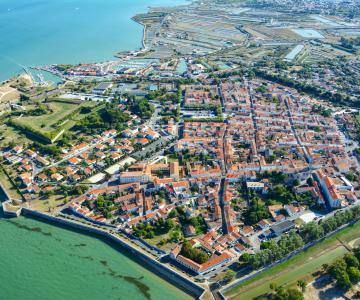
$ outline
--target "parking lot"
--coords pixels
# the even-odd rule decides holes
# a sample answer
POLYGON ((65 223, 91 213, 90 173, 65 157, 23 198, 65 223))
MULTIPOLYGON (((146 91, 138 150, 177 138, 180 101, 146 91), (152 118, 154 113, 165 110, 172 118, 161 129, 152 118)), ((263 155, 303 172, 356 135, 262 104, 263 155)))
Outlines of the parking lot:
POLYGON ((160 150, 162 148, 164 148, 169 141, 170 139, 170 137, 160 137, 159 139, 152 143, 146 146, 140 150, 132 154, 131 156, 138 160, 141 160, 160 150))

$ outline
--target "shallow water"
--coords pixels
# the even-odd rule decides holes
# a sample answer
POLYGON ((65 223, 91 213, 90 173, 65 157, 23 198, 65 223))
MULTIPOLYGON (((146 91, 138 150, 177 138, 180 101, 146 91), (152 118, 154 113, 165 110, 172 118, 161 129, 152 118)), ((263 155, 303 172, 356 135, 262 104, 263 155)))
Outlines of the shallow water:
MULTIPOLYGON (((43 300, 122 299, 190 299, 191 297, 132 260, 127 254, 100 240, 80 233, 68 230, 35 220, 22 217, 17 219, 5 219, 0 217, 0 300, 22 299, 27 300, 43 300)), ((22 66, 33 66, 42 64, 92 62, 112 59, 115 53, 122 50, 133 50, 141 47, 142 27, 130 19, 136 13, 145 12, 149 5, 153 6, 183 4, 183 0, 48 0, 0 0, 0 82, 22 71, 22 66)))
POLYGON ((126 253, 121 253, 115 246, 93 237, 28 218, 21 217, 17 219, 8 219, 0 218, 0 280, 1 284, 0 299, 13 300, 21 299, 32 300, 61 300, 65 299, 69 300, 110 299, 170 299, 174 300, 181 299, 191 299, 191 297, 140 265, 128 257, 126 253))

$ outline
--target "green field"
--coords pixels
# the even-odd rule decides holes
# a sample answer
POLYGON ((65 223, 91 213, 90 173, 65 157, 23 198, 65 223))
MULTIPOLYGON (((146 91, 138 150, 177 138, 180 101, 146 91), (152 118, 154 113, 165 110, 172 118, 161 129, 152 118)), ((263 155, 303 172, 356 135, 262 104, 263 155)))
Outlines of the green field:
POLYGON ((0 142, 0 146, 4 146, 14 141, 16 141, 17 144, 21 144, 25 145, 30 142, 29 141, 27 138, 16 129, 10 126, 0 126, 0 136, 1 140, 0 142))
POLYGON ((36 130, 43 131, 50 131, 54 130, 53 125, 75 111, 77 109, 80 107, 87 107, 85 106, 91 107, 95 105, 90 102, 86 102, 79 104, 60 102, 51 102, 47 104, 53 112, 46 114, 38 116, 32 116, 22 117, 15 120, 15 122, 21 125, 27 125, 32 127, 36 130))
POLYGON ((243 300, 252 299, 257 296, 261 295, 270 291, 269 285, 273 282, 279 286, 282 285, 292 285, 301 279, 308 279, 315 272, 320 269, 324 262, 328 264, 348 251, 343 244, 347 244, 353 240, 360 237, 360 221, 354 225, 343 230, 335 235, 299 254, 293 257, 287 261, 272 268, 244 283, 226 292, 225 295, 230 299, 243 300))
POLYGON ((22 200, 22 197, 14 186, 9 179, 1 169, 0 170, 0 181, 3 186, 6 190, 10 198, 17 200, 22 200))
POLYGON ((74 126, 77 122, 91 113, 102 108, 106 104, 98 105, 94 102, 82 101, 75 102, 73 101, 55 100, 42 104, 47 106, 48 112, 38 116, 22 116, 10 119, 9 122, 16 131, 22 133, 30 141, 34 140, 50 144, 53 143, 60 138, 62 134, 74 126), (87 107, 92 108, 90 112, 83 113, 79 112, 81 107, 87 107))

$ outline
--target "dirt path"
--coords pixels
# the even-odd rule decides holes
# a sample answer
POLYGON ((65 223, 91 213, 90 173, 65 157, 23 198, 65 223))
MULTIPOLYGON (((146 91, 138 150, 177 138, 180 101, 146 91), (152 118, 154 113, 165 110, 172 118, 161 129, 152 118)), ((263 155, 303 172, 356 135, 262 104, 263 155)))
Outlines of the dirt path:
MULTIPOLYGON (((228 296, 228 299, 238 298, 240 294, 246 292, 255 287, 261 285, 265 283, 269 284, 274 281, 274 278, 278 277, 287 273, 291 269, 295 266, 291 265, 288 265, 283 269, 279 272, 275 273, 277 274, 273 276, 267 276, 258 280, 255 281, 245 287, 240 289, 235 293, 231 295, 228 296)), ((312 256, 309 257, 305 260, 301 263, 305 263, 317 258, 321 256, 325 253, 343 245, 341 243, 337 242, 337 243, 326 249, 322 249, 320 252, 316 253, 312 256)), ((318 298, 308 298, 311 299, 320 299, 318 298)))
POLYGON ((356 246, 360 244, 360 243, 357 242, 360 242, 360 238, 357 238, 353 240, 348 243, 348 244, 351 248, 355 248, 353 247, 356 246))
POLYGON ((4 92, 0 92, 0 100, 1 102, 2 98, 11 93, 17 90, 11 88, 11 90, 4 92))
POLYGON ((344 296, 343 291, 339 290, 335 285, 331 279, 327 275, 323 275, 308 285, 304 294, 304 299, 307 300, 329 300, 327 299, 336 300, 341 300, 348 299, 348 298, 344 296))
POLYGON ((5 87, 0 87, 0 103, 3 102, 5 102, 13 99, 19 96, 19 92, 15 89, 9 86, 3 86, 5 87))

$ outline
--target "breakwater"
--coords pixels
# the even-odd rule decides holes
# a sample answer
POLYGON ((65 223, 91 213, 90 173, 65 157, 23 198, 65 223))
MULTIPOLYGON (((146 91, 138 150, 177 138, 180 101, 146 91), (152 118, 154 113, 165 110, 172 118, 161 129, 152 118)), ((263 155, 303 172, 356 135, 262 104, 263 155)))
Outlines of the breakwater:
POLYGON ((23 208, 22 213, 24 216, 33 217, 44 220, 50 223, 53 223, 68 227, 89 233, 98 237, 104 238, 120 246, 134 255, 140 262, 145 264, 152 272, 168 281, 177 287, 181 289, 190 295, 196 298, 201 299, 205 291, 205 289, 158 261, 127 243, 119 237, 112 233, 106 231, 100 228, 97 228, 65 219, 60 218, 44 213, 32 210, 33 209, 23 208))

